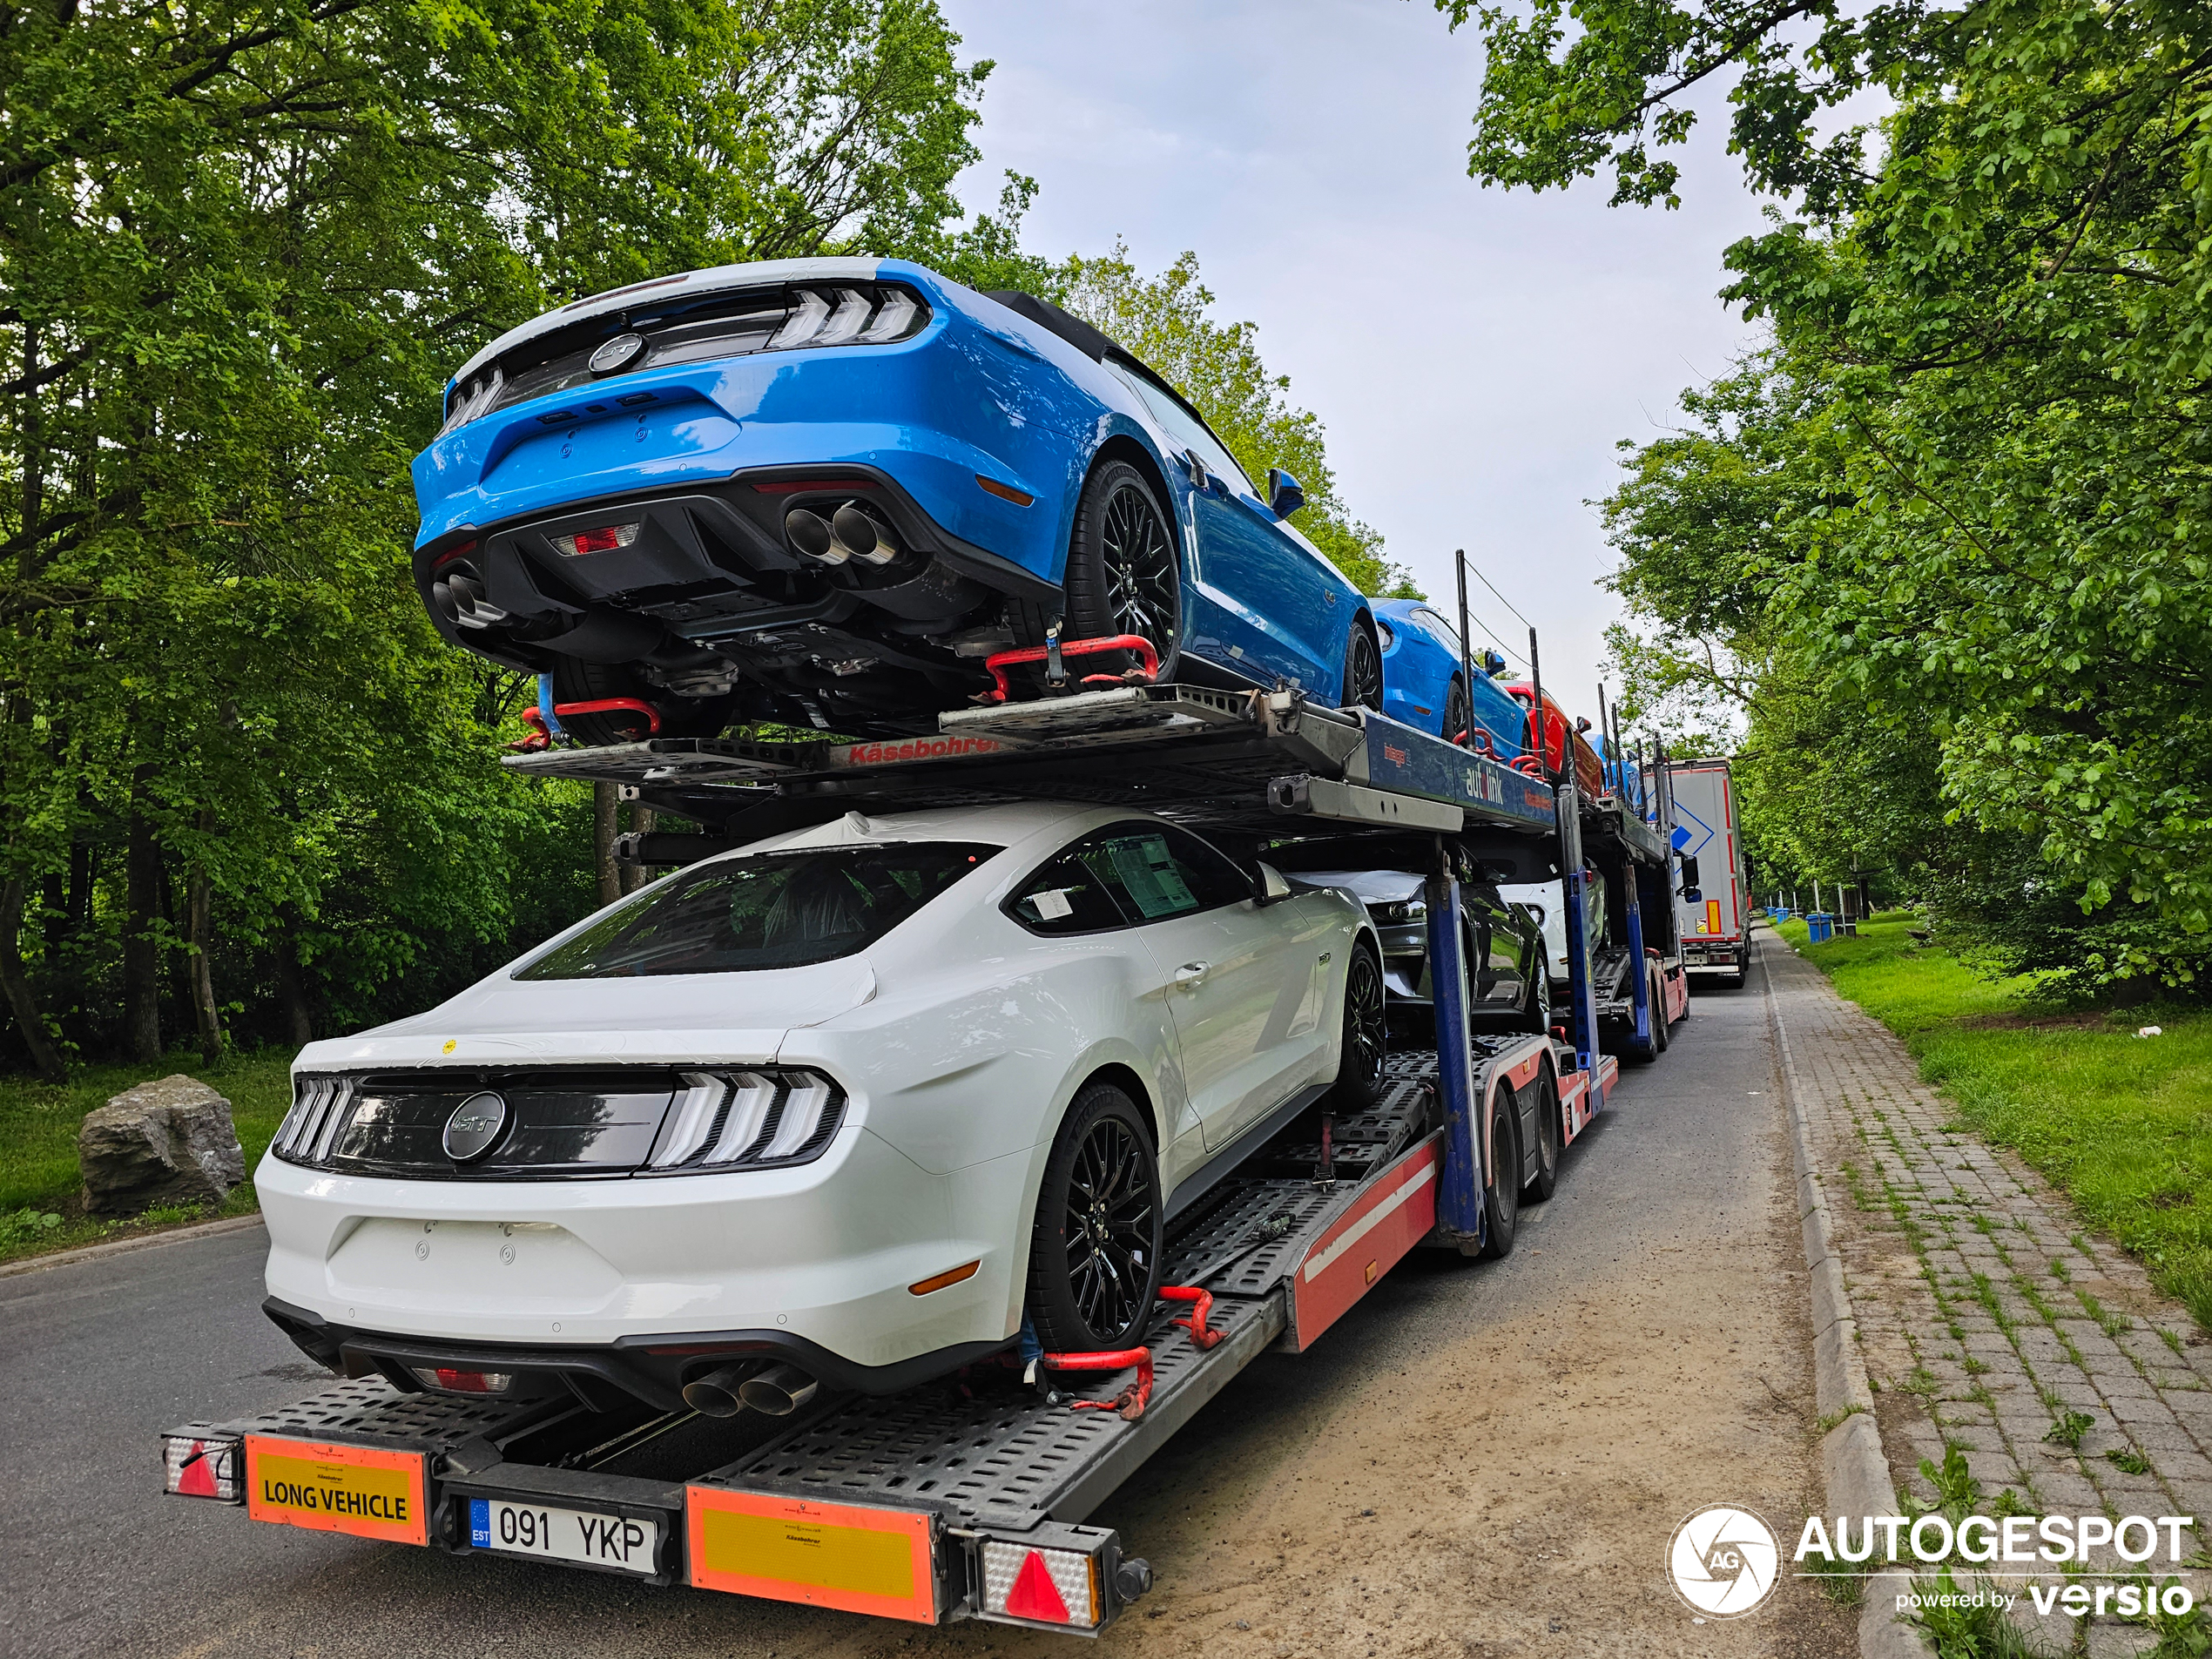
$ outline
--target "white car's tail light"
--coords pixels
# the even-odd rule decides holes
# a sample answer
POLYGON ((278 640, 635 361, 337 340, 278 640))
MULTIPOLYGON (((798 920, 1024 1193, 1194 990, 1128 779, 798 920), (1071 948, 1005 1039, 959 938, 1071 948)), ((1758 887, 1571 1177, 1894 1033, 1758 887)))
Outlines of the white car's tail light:
POLYGON ((662 1134, 647 1163, 648 1171, 682 1172, 780 1166, 808 1162, 822 1154, 842 1122, 847 1096, 833 1080, 802 1069, 685 1072, 662 1134))
POLYGON ((241 1444, 237 1438, 179 1433, 163 1436, 165 1491, 171 1494, 202 1498, 234 1505, 243 1501, 241 1444))
POLYGON ((981 1545, 985 1615, 1085 1629, 1098 1625, 1103 1614, 1097 1555, 1082 1551, 1032 1546, 988 1539, 981 1545))
POLYGON ((303 1075, 294 1079, 294 1101, 271 1145, 279 1156, 295 1162, 314 1162, 326 1156, 349 1115, 355 1082, 351 1077, 303 1075))

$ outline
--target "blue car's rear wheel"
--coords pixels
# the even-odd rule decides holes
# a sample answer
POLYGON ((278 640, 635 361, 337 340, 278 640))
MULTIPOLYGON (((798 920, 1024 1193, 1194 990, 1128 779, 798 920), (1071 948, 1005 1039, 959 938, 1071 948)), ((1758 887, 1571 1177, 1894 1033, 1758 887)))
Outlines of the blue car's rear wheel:
MULTIPOLYGON (((1159 681, 1172 679, 1180 641, 1180 578, 1174 530, 1144 475, 1128 462, 1114 461, 1099 467, 1087 482, 1076 516, 1067 570, 1063 640, 1134 634, 1149 641, 1157 656, 1159 681)), ((1096 673, 1117 673, 1142 664, 1136 652, 1078 658, 1069 667, 1076 678, 1096 673)))
POLYGON ((1364 707, 1380 711, 1383 706, 1383 677, 1379 652, 1373 637, 1366 625, 1355 620, 1346 644, 1343 687, 1339 706, 1344 708, 1364 707))

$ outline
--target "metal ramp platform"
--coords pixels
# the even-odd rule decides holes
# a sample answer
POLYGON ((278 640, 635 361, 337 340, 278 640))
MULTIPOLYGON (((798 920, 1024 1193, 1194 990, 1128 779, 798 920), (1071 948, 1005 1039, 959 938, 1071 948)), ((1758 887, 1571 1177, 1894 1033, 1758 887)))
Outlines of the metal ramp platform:
POLYGON ((763 800, 822 797, 856 807, 915 809, 1043 798, 1126 806, 1204 828, 1282 836, 1286 820, 1306 815, 1373 827, 1451 832, 1481 826, 1538 836, 1553 833, 1557 807, 1549 785, 1501 763, 1368 711, 1318 709, 1296 692, 1233 693, 1174 685, 1130 687, 942 714, 938 735, 847 743, 657 738, 604 747, 554 749, 504 759, 518 774, 622 784, 651 804, 718 826, 763 800))

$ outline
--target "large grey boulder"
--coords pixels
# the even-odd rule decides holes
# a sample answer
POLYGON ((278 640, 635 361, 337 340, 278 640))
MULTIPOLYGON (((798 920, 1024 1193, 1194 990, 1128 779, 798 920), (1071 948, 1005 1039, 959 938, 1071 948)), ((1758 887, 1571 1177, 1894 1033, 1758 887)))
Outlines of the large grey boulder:
POLYGON ((153 1204, 221 1202, 245 1177, 245 1162, 227 1099, 194 1078, 179 1074, 138 1085, 85 1116, 78 1138, 87 1211, 111 1216, 135 1214, 153 1204))

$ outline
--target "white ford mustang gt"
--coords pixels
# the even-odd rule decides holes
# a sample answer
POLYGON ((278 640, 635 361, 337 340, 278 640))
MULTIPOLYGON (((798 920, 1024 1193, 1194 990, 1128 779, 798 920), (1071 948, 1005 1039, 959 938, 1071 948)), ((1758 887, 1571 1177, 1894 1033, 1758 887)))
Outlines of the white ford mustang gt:
POLYGON ((267 1312, 306 1352, 336 1368, 443 1392, 577 1395, 587 1404, 787 1410, 816 1386, 889 1393, 1005 1347, 1028 1316, 1048 1351, 1123 1347, 1150 1317, 1166 1221, 1221 1171, 1332 1088, 1345 1106, 1369 1104, 1380 1087, 1384 1036, 1379 946, 1362 907, 1340 891, 1300 890, 1168 823, 1097 807, 1031 803, 843 819, 768 839, 672 873, 423 1015, 305 1049, 294 1066, 294 1103, 255 1178, 271 1238, 267 1312))

